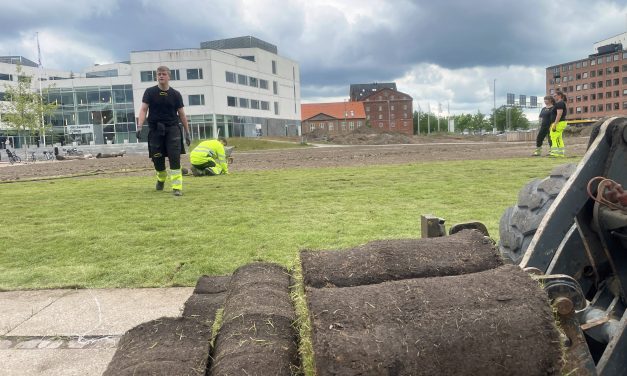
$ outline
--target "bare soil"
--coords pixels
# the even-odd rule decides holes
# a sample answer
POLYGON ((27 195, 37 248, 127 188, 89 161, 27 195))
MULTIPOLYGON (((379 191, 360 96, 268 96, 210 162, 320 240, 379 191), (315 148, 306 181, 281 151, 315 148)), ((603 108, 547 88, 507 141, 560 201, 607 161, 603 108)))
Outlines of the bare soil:
MULTIPOLYGON (((400 164, 433 161, 460 160, 481 160, 523 157, 529 157, 535 148, 535 142, 504 142, 498 137, 427 136, 415 137, 411 138, 412 144, 358 145, 347 145, 327 144, 305 148, 267 150, 250 152, 234 152, 234 162, 230 167, 230 172, 235 173, 242 171, 282 169, 287 168, 323 168, 400 164)), ((20 181, 45 178, 100 175, 109 176, 153 176, 152 161, 147 156, 129 156, 94 159, 28 163, 9 165, 4 157, 0 165, 0 182, 20 181)), ((567 157, 580 157, 585 153, 588 137, 579 135, 565 138, 567 157)), ((188 156, 184 156, 183 166, 189 168, 188 156)))

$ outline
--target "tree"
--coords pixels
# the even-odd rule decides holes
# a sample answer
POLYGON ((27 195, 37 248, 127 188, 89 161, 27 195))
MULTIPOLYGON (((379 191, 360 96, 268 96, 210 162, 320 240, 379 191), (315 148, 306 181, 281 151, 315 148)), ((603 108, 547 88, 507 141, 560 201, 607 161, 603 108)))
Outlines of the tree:
MULTIPOLYGON (((437 133, 438 118, 436 115, 423 112, 420 113, 420 119, 418 119, 418 112, 414 110, 413 118, 414 134, 418 134, 418 127, 419 127, 421 135, 426 135, 429 133, 437 133)), ((440 117, 441 132, 447 132, 448 128, 447 121, 445 117, 440 117)))
POLYGON ((496 126, 499 131, 522 129, 528 129, 530 124, 528 120, 521 109, 517 107, 508 107, 502 106, 495 110, 494 114, 490 116, 490 121, 493 125, 494 117, 496 115, 496 126))
MULTIPOLYGON (((50 117, 57 107, 57 103, 44 103, 40 95, 31 89, 32 76, 26 76, 22 74, 23 70, 21 64, 16 64, 16 73, 18 77, 18 81, 16 86, 5 85, 5 101, 2 106, 2 121, 7 124, 10 129, 14 129, 18 135, 34 135, 52 128, 51 125, 44 122, 45 117, 50 117)), ((28 144, 28 137, 26 143, 28 144)))

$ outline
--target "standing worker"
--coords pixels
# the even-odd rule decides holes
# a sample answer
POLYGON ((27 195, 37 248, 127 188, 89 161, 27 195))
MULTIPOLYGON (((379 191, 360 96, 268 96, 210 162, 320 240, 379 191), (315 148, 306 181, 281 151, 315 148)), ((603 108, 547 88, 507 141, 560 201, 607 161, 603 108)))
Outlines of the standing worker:
POLYGON ((137 131, 138 137, 148 112, 148 124, 149 128, 148 139, 149 156, 152 160, 156 171, 157 182, 156 187, 157 192, 163 190, 167 175, 165 163, 165 158, 168 157, 170 168, 170 178, 174 196, 182 196, 182 174, 180 156, 185 153, 182 131, 179 122, 183 124, 186 146, 191 144, 187 119, 185 115, 181 93, 169 86, 170 76, 170 69, 165 66, 158 66, 157 71, 158 85, 146 89, 144 93, 138 119, 137 131))
POLYGON ((192 165, 191 169, 194 176, 212 175, 228 174, 228 163, 227 158, 230 157, 230 153, 231 149, 224 149, 227 144, 226 139, 221 137, 217 140, 211 140, 203 141, 192 150, 190 154, 190 161, 192 165))
POLYGON ((539 115, 540 125, 536 141, 536 151, 531 155, 536 156, 540 156, 541 154, 543 141, 546 137, 548 140, 549 148, 551 147, 552 143, 551 139, 549 135, 550 129, 552 125, 555 120, 555 113, 553 112, 553 108, 555 104, 555 100, 552 96, 548 95, 544 97, 544 101, 545 105, 542 109, 539 115))
POLYGON ((567 99, 564 93, 558 90, 555 95, 556 103, 553 107, 553 111, 555 114, 554 120, 550 129, 551 144, 549 157, 565 157, 565 149, 562 134, 567 125, 566 118, 566 105, 565 103, 567 99))

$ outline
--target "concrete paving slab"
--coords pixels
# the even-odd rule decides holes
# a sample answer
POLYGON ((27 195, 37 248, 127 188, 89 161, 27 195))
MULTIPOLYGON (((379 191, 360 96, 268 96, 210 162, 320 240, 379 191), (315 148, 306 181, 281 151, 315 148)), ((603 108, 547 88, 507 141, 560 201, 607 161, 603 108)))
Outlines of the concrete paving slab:
POLYGON ((25 376, 35 375, 58 376, 71 376, 102 375, 115 352, 116 348, 109 348, 107 349, 82 349, 78 350, 70 349, 40 349, 26 350, 22 349, 0 350, 0 375, 7 376, 25 376))
MULTIPOLYGON (((164 316, 179 317, 184 303, 193 292, 193 288, 179 288, 119 289, 101 289, 71 290, 71 292, 60 297, 14 329, 4 334, 8 336, 51 336, 120 335, 138 324, 164 316)), ((6 300, 1 296, 9 293, 0 293, 0 299, 6 300)), ((18 304, 23 307, 17 295, 18 304)))
POLYGON ((72 290, 37 290, 35 291, 13 291, 0 293, 0 335, 4 335, 21 324, 46 307, 50 305, 63 296, 72 293, 72 290))

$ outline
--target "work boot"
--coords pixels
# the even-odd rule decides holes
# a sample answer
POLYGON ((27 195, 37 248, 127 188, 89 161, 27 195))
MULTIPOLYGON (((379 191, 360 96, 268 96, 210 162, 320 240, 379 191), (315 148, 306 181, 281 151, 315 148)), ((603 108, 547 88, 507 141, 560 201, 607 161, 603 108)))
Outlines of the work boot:
POLYGON ((537 148, 532 155, 533 156, 541 156, 541 148, 537 148))
POLYGON ((213 176, 217 175, 216 174, 213 170, 212 168, 205 168, 205 175, 213 176))
POLYGON ((195 176, 203 176, 204 174, 204 172, 200 170, 193 166, 191 167, 191 171, 194 177, 195 176))
POLYGON ((159 191, 163 191, 164 187, 164 182, 158 181, 157 180, 156 186, 156 190, 159 191))
POLYGON ((176 196, 182 196, 183 194, 181 190, 177 189, 173 189, 173 195, 176 196))

